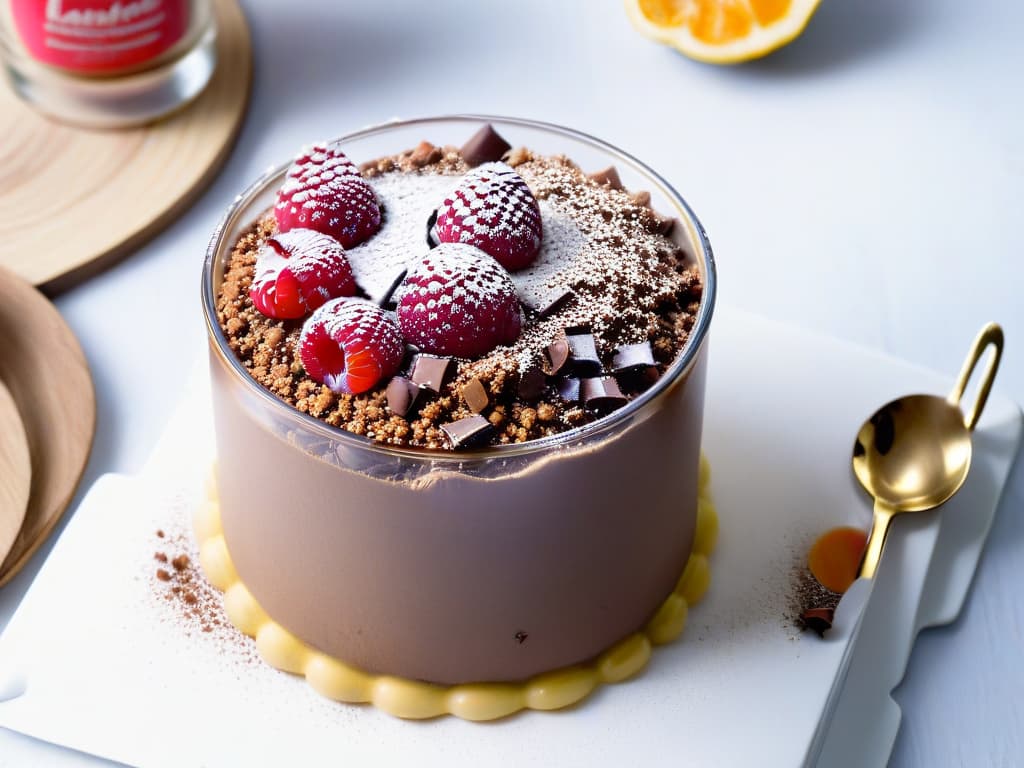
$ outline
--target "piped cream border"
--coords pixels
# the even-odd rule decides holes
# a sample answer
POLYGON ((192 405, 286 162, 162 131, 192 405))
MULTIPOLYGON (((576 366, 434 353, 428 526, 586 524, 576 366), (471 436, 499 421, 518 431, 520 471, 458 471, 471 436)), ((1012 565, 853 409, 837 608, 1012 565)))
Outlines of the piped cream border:
POLYGON ((520 683, 479 683, 445 686, 386 675, 371 675, 312 648, 288 632, 267 615, 241 581, 232 562, 223 536, 214 472, 208 481, 206 498, 194 514, 194 532, 199 543, 201 566, 211 584, 223 592, 226 615, 238 630, 255 639, 257 650, 267 663, 280 670, 304 676, 313 689, 331 699, 351 703, 369 703, 399 718, 422 719, 448 714, 467 720, 480 721, 499 719, 523 709, 552 710, 569 706, 585 698, 601 683, 620 683, 645 668, 653 647, 679 638, 686 624, 688 608, 702 598, 711 582, 708 557, 717 543, 718 517, 710 495, 710 466, 702 454, 700 465, 698 510, 693 550, 674 590, 643 629, 622 640, 589 663, 545 673, 520 683))

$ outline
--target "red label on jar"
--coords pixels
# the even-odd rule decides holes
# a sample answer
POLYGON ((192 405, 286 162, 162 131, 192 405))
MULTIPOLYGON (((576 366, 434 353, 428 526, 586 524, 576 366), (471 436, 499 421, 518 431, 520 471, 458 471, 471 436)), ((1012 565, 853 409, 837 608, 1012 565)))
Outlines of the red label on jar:
POLYGON ((15 22, 22 41, 31 56, 44 63, 83 73, 106 73, 140 65, 160 55, 178 42, 187 31, 190 0, 11 0, 15 22))

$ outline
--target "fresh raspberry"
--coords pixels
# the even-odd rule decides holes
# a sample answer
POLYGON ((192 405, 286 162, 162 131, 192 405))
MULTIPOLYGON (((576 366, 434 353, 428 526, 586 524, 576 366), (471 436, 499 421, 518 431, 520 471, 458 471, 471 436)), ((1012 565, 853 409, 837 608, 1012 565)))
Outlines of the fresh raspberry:
POLYGON ((270 237, 259 252, 255 267, 255 276, 250 288, 250 297, 257 310, 269 317, 280 319, 293 319, 305 316, 330 299, 355 294, 356 286, 352 269, 341 245, 333 237, 308 229, 296 229, 270 237))
POLYGON ((443 243, 428 253, 411 269, 396 293, 398 323, 406 339, 428 353, 466 358, 483 355, 499 345, 512 343, 519 337, 522 320, 520 307, 513 281, 504 268, 494 259, 473 246, 457 243, 443 243))
POLYGON ((337 393, 356 394, 372 389, 377 383, 394 375, 398 370, 404 355, 404 345, 399 328, 392 314, 366 300, 341 298, 330 301, 316 310, 303 326, 299 341, 299 357, 308 375, 337 393))
POLYGON ((522 178, 509 166, 499 161, 481 165, 467 173, 459 185, 444 201, 438 209, 433 233, 438 242, 464 243, 475 246, 492 256, 506 269, 514 271, 530 265, 538 255, 542 238, 542 222, 538 203, 522 178))
POLYGON ((288 170, 285 182, 278 193, 275 214, 281 232, 301 227, 308 228, 333 236, 346 248, 350 248, 369 238, 379 229, 381 221, 380 207, 372 188, 338 146, 319 143, 303 151, 288 170))

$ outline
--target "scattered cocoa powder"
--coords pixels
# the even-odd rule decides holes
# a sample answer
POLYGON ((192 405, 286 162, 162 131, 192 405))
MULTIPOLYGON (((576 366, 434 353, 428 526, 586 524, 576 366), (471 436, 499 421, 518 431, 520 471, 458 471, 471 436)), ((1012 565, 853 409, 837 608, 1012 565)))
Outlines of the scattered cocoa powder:
POLYGON ((794 564, 792 572, 792 584, 789 603, 790 623, 801 631, 812 629, 817 632, 817 628, 809 626, 804 617, 805 612, 817 609, 835 609, 839 602, 841 595, 826 588, 819 583, 806 565, 805 559, 802 555, 798 562, 794 564))
POLYGON ((168 549, 157 551, 154 557, 158 562, 171 564, 172 570, 161 568, 155 569, 154 594, 173 607, 175 622, 187 636, 197 631, 201 636, 213 638, 230 654, 250 663, 257 660, 253 642, 231 624, 224 612, 222 594, 208 583, 197 563, 195 545, 191 535, 184 530, 161 531, 156 532, 157 539, 168 549))

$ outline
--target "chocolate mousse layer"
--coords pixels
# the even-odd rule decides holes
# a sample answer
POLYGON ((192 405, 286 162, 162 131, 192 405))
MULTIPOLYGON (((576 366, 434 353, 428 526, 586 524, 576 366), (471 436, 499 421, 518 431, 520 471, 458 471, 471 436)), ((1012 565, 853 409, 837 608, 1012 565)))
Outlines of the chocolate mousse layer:
POLYGON ((228 550, 243 582, 270 617, 310 645, 362 670, 445 684, 517 680, 590 659, 645 624, 671 592, 690 554, 695 527, 705 354, 669 390, 615 428, 580 441, 523 456, 468 460, 403 459, 313 432, 271 400, 255 398, 216 349, 211 361, 222 523, 228 550))

